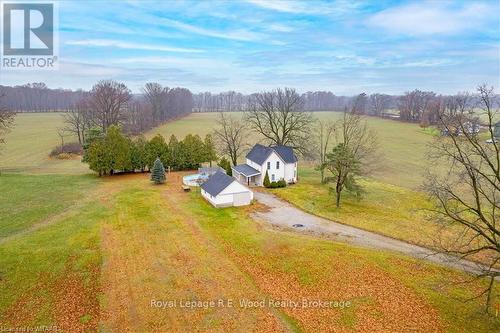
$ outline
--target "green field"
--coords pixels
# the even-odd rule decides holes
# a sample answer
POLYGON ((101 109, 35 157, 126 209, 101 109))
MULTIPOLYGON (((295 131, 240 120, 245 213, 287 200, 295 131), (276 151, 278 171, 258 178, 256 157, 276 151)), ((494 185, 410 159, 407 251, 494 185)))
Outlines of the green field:
MULTIPOLYGON (((16 115, 13 129, 5 138, 6 144, 0 146, 0 171, 40 173, 62 173, 66 174, 71 173, 75 174, 88 173, 88 168, 77 160, 63 160, 53 159, 49 157, 51 150, 61 143, 57 130, 64 127, 61 113, 21 113, 16 115)), ((77 139, 70 136, 65 138, 66 142, 75 141, 77 139)))
MULTIPOLYGON (((388 183, 415 189, 422 185, 423 175, 427 167, 425 155, 427 150, 427 144, 432 140, 433 136, 430 132, 422 129, 417 125, 385 119, 371 117, 367 119, 369 125, 377 134, 380 148, 378 152, 381 157, 381 163, 373 168, 372 173, 375 178, 388 183)), ((147 133, 149 137, 159 134, 166 136, 173 134, 181 138, 190 133, 196 133, 203 136, 211 132, 216 124, 217 113, 194 113, 189 116, 154 129, 147 133)), ((313 115, 318 119, 328 119, 337 120, 343 115, 338 112, 317 112, 313 115)), ((234 113, 234 117, 242 117, 243 113, 234 113)), ((248 142, 252 144, 256 142, 248 142)))
MULTIPOLYGON (((31 326, 55 324, 64 331, 136 331, 183 331, 194 328, 200 331, 335 331, 490 332, 500 330, 500 320, 483 314, 480 300, 462 302, 485 286, 480 280, 466 285, 459 283, 467 276, 458 272, 396 254, 358 248, 344 244, 272 230, 250 218, 250 212, 263 208, 258 204, 238 209, 214 209, 200 197, 199 192, 184 193, 181 189, 181 173, 170 173, 165 186, 151 186, 148 174, 125 175, 101 178, 89 174, 87 167, 78 160, 63 161, 49 158, 49 153, 58 142, 56 129, 62 125, 60 114, 21 114, 16 117, 16 125, 2 148, 0 186, 0 326, 31 326), (238 300, 242 298, 295 300, 304 298, 352 301, 352 307, 342 309, 234 308, 189 310, 179 308, 159 309, 151 306, 151 299, 205 300, 218 298, 238 300)), ((424 195, 414 190, 421 184, 425 161, 426 146, 433 134, 414 125, 370 117, 369 125, 377 131, 384 159, 371 178, 362 179, 366 192, 361 202, 347 195, 340 210, 336 210, 327 185, 319 185, 319 174, 309 165, 300 164, 298 184, 274 192, 306 211, 334 220, 412 242, 427 245, 437 226, 427 220, 421 209, 430 205, 424 195)), ((214 126, 216 114, 193 114, 150 131, 148 137, 158 133, 168 136, 174 134, 180 138, 189 133, 208 134, 214 126)), ((339 113, 315 113, 320 118, 339 118, 339 113)))
MULTIPOLYGON (((60 160, 49 157, 50 151, 61 142, 57 134, 57 129, 63 127, 61 113, 23 113, 16 116, 14 129, 6 137, 7 143, 0 148, 0 170, 19 172, 42 173, 71 173, 75 174, 88 173, 88 168, 77 159, 73 160, 60 160)), ((380 165, 375 166, 372 172, 374 177, 381 181, 400 186, 416 189, 422 184, 423 174, 427 166, 425 156, 427 145, 432 139, 432 135, 429 131, 425 131, 414 124, 403 123, 391 120, 375 118, 368 118, 369 125, 377 132, 380 146, 379 153, 382 158, 380 165)), ((215 125, 217 113, 195 113, 188 116, 161 126, 148 132, 146 137, 151 137, 158 133, 167 137, 173 134, 180 138, 190 133, 195 133, 203 136, 212 132, 215 125)), ((316 112, 314 116, 320 119, 338 119, 342 114, 335 112, 316 112)), ((234 117, 242 117, 242 113, 235 113, 234 117)), ((72 137, 66 137, 66 142, 72 141, 72 137)))

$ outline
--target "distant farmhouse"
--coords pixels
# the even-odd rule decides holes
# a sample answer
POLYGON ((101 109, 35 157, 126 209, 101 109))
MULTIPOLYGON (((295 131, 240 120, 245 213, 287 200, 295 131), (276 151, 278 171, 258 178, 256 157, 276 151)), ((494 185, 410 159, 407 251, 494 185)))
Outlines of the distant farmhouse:
POLYGON ((201 185, 201 195, 215 207, 225 207, 249 205, 253 199, 253 192, 251 191, 245 186, 239 183, 235 178, 231 177, 220 171, 215 172, 208 180, 201 185))
POLYGON ((297 182, 297 158, 292 148, 287 146, 276 146, 266 147, 257 143, 246 156, 246 163, 231 167, 233 175, 239 181, 244 184, 258 186, 263 186, 265 175, 267 171, 270 181, 278 181, 284 179, 288 184, 297 182))

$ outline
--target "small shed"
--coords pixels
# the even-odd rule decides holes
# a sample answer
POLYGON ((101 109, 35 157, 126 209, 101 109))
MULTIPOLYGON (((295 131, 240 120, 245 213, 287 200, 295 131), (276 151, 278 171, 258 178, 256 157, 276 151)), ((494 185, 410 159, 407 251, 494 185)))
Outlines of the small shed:
POLYGON ((218 208, 222 207, 239 206, 249 205, 253 199, 253 192, 235 179, 222 172, 215 172, 206 182, 201 185, 201 195, 214 206, 218 208))

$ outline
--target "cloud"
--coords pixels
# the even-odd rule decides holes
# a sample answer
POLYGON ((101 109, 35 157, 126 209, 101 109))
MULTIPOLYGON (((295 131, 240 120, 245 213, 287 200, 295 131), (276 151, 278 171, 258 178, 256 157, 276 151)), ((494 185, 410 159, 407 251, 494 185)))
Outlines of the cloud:
POLYGON ((358 5, 352 1, 339 1, 326 3, 319 1, 302 1, 280 0, 245 0, 249 3, 262 8, 286 13, 297 14, 324 15, 330 15, 334 13, 340 13, 352 10, 358 7, 358 5))
POLYGON ((242 29, 235 29, 227 31, 220 31, 212 29, 204 28, 190 24, 170 19, 164 18, 156 18, 156 22, 160 24, 184 31, 205 36, 226 39, 242 41, 252 41, 261 40, 266 36, 260 33, 242 29))
POLYGON ((268 26, 269 30, 271 30, 279 32, 290 32, 294 30, 294 28, 287 25, 277 23, 273 23, 268 26))
POLYGON ((411 3, 384 10, 375 14, 368 19, 368 25, 381 28, 388 31, 398 34, 417 35, 446 34, 454 34, 479 27, 489 20, 495 19, 495 13, 500 8, 493 8, 485 3, 467 3, 462 6, 453 5, 452 3, 443 1, 424 1, 426 2, 411 3))
POLYGON ((85 39, 83 40, 71 40, 66 42, 65 44, 70 45, 84 46, 103 47, 112 47, 124 49, 146 50, 151 51, 174 52, 180 52, 199 53, 204 52, 203 50, 188 48, 173 47, 169 46, 156 45, 152 45, 136 43, 132 43, 115 40, 99 39, 85 39))

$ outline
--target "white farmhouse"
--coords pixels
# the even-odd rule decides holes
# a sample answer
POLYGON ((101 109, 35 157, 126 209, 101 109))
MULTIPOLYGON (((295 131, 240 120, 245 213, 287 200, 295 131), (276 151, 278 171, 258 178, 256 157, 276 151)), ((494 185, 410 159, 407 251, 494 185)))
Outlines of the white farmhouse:
POLYGON ((233 178, 219 171, 214 174, 205 182, 201 186, 201 195, 215 207, 225 207, 249 205, 253 199, 253 192, 251 191, 245 186, 241 184, 233 178))
POLYGON ((233 176, 241 182, 248 185, 263 186, 263 182, 267 171, 268 172, 270 182, 284 179, 287 183, 296 183, 297 179, 297 158, 293 152, 293 148, 286 146, 275 146, 267 147, 257 143, 246 156, 246 163, 232 167, 233 176))

